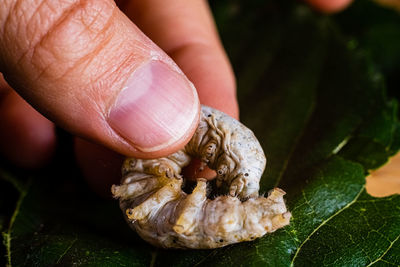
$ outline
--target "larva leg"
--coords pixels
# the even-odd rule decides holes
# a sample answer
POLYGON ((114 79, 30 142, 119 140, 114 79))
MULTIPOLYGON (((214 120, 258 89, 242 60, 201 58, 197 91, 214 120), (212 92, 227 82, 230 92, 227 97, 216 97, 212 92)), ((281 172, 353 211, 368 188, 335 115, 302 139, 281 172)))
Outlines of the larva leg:
MULTIPOLYGON (((246 179, 245 181, 244 177, 237 177, 239 178, 235 178, 231 184, 229 194, 232 196, 238 196, 242 192, 246 185, 246 179)), ((258 191, 254 194, 257 195, 258 195, 258 191)), ((248 195, 249 197, 254 195, 248 195)))
POLYGON ((147 193, 150 192, 155 189, 161 187, 167 183, 167 179, 161 179, 157 177, 149 177, 142 179, 134 182, 134 183, 123 184, 119 186, 113 185, 111 189, 112 193, 115 198, 119 198, 124 199, 135 198, 139 196, 147 193))
POLYGON ((167 203, 179 197, 181 193, 182 179, 171 179, 171 181, 164 186, 159 190, 153 194, 147 199, 142 203, 134 208, 127 209, 126 212, 128 219, 133 220, 142 220, 148 217, 149 215, 154 214, 167 203))
POLYGON ((205 201, 207 200, 206 192, 207 184, 205 179, 198 179, 196 188, 193 190, 192 194, 188 195, 184 201, 183 199, 183 207, 173 228, 176 233, 181 234, 190 235, 196 227, 196 220, 201 212, 205 201))
POLYGON ((182 168, 190 163, 191 157, 181 150, 166 157, 155 159, 143 159, 127 158, 124 162, 122 168, 122 173, 124 176, 131 172, 135 172, 148 174, 156 176, 164 176, 170 178, 179 176, 182 168))

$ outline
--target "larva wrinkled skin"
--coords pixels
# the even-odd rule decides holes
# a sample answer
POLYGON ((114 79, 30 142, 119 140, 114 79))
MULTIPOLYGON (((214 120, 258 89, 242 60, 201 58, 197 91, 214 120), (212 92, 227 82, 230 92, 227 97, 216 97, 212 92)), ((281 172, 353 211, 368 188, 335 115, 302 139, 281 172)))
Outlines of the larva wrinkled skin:
POLYGON ((180 248, 203 249, 216 248, 239 242, 253 240, 289 224, 291 214, 287 211, 283 196, 285 192, 278 188, 273 189, 266 198, 258 195, 260 179, 265 167, 266 161, 263 151, 253 132, 236 120, 221 112, 206 106, 202 106, 202 112, 199 125, 190 142, 181 150, 169 156, 157 159, 142 159, 126 158, 122 168, 123 177, 121 186, 112 186, 112 192, 115 197, 120 199, 120 206, 128 223, 143 239, 156 246, 167 248, 180 248), (197 180, 197 185, 191 194, 186 194, 182 189, 183 179, 180 174, 182 168, 188 165, 192 157, 200 158, 202 162, 217 171, 217 187, 224 183, 229 185, 229 195, 216 197, 212 200, 207 198, 207 181, 201 178, 197 180))

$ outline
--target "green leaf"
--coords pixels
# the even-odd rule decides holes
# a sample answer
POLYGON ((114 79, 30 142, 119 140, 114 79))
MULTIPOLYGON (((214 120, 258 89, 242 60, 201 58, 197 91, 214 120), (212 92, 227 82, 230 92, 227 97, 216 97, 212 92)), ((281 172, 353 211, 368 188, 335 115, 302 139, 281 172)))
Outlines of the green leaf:
MULTIPOLYGON (((15 208, 12 214, 1 212, 3 237, 8 264, 15 266, 83 265, 88 266, 257 266, 310 266, 333 265, 337 266, 400 265, 400 195, 375 199, 365 192, 365 177, 369 171, 382 165, 400 149, 400 124, 397 117, 397 102, 386 97, 384 87, 384 77, 378 73, 366 50, 353 47, 354 39, 344 37, 335 19, 317 15, 305 6, 284 1, 218 1, 213 7, 223 40, 233 64, 238 80, 242 121, 252 129, 262 144, 268 159, 267 168, 261 182, 261 190, 265 192, 277 185, 287 192, 287 204, 293 215, 290 225, 253 242, 248 242, 213 250, 164 250, 155 248, 142 241, 125 223, 116 201, 100 199, 87 188, 74 165, 72 156, 59 158, 48 171, 37 174, 26 183, 22 178, 26 175, 2 176, 3 182, 19 198, 7 203, 15 208)), ((0 196, 0 208, 8 197, 0 196)), ((66 155, 63 150, 58 155, 66 155)))
POLYGON ((378 70, 384 74, 389 93, 390 94, 400 99, 400 90, 398 90, 400 81, 399 68, 400 70, 400 31, 398 30, 400 26, 400 17, 398 12, 388 8, 383 8, 376 3, 379 1, 367 0, 356 1, 347 9, 343 12, 336 15, 335 17, 340 26, 342 31, 354 38, 351 42, 353 46, 358 46, 364 49, 370 56, 373 60, 373 63, 378 70))

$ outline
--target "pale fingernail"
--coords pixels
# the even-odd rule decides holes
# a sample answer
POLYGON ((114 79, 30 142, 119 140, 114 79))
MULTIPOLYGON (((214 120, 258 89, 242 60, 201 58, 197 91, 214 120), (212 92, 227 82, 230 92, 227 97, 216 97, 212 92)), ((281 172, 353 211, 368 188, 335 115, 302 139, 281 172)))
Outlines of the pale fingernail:
POLYGON ((131 77, 128 79, 125 87, 118 96, 114 105, 110 111, 108 121, 110 126, 137 149, 144 152, 158 151, 173 144, 186 136, 193 126, 199 115, 199 100, 195 89, 184 75, 175 71, 165 63, 158 61, 149 61, 135 70, 131 77))

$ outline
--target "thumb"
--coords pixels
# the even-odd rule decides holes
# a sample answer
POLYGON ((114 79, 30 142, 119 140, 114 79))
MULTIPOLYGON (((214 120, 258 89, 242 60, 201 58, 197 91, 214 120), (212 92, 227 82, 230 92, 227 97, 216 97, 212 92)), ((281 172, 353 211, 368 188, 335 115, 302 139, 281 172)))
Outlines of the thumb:
POLYGON ((106 146, 122 154, 146 158, 162 156, 177 150, 189 140, 198 123, 200 104, 194 87, 170 58, 149 39, 117 8, 113 0, 63 1, 6 0, 0 11, 0 69, 9 84, 36 109, 62 127, 77 135, 106 146))

